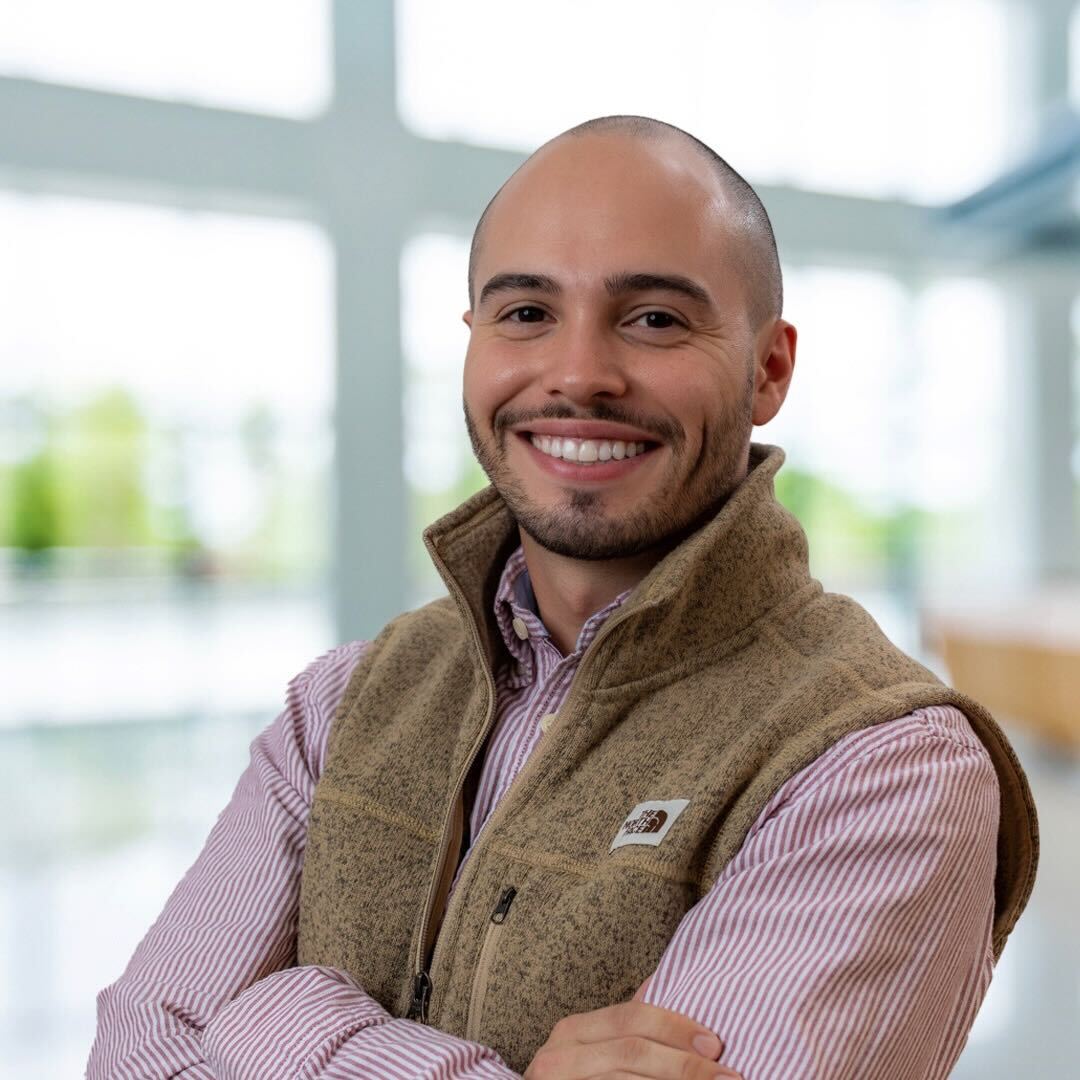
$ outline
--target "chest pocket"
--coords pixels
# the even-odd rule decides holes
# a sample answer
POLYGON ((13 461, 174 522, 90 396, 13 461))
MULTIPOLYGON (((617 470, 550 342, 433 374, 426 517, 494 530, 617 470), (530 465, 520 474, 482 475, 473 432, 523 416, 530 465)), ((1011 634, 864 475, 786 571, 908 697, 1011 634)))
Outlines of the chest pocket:
POLYGON ((560 1018, 629 1000, 645 978, 653 972, 684 915, 697 902, 697 883, 673 880, 624 864, 614 855, 590 876, 563 870, 521 864, 521 873, 510 869, 499 899, 506 909, 500 921, 496 906, 481 942, 469 1014, 468 1036, 496 1048, 511 1067, 522 1073, 560 1018), (506 893, 512 886, 514 892, 507 902, 506 893))

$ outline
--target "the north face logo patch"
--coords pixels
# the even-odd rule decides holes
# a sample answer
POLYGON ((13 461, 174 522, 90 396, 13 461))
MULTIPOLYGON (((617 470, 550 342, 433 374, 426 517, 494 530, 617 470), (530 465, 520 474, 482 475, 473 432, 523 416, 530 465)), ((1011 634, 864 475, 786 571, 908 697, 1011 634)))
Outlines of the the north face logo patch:
POLYGON ((669 816, 662 810, 645 810, 638 817, 630 819, 624 823, 623 830, 624 834, 635 833, 645 833, 658 832, 669 816))
POLYGON ((655 801, 638 804, 631 812, 619 829, 609 851, 628 844, 645 844, 654 846, 659 844, 667 834, 681 812, 690 803, 686 798, 673 800, 655 801))

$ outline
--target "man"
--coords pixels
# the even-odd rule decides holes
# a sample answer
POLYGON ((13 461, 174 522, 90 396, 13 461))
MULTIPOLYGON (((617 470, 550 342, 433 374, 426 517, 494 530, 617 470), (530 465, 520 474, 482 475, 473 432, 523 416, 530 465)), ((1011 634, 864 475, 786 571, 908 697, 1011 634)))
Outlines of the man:
POLYGON ((862 608, 810 578, 804 532, 772 495, 783 453, 750 437, 782 407, 794 368, 796 328, 781 318, 781 273, 769 220, 751 187, 705 145, 678 129, 640 116, 591 120, 539 148, 496 194, 477 226, 470 263, 464 402, 471 443, 492 484, 424 532, 451 595, 392 621, 375 640, 335 648, 290 683, 286 710, 252 745, 252 762, 200 855, 118 981, 101 992, 91 1077, 707 1077, 945 1077, 959 1054, 1006 938, 1030 895, 1037 850, 1036 816, 1023 772, 991 715, 892 646, 862 608))

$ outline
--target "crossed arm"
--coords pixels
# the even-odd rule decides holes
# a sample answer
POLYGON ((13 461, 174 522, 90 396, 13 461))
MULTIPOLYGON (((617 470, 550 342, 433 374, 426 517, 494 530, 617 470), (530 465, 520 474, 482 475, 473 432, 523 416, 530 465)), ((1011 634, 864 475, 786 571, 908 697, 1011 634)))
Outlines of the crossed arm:
MULTIPOLYGON (((848 737, 780 789, 709 893, 687 914, 636 1001, 562 1021, 525 1074, 528 1080, 602 1074, 601 1053, 639 1055, 631 1071, 660 1077, 694 1051, 688 1040, 705 1028, 720 1035, 727 1048, 721 1063, 750 1080, 774 1077, 947 1077, 992 976, 990 937, 999 792, 991 763, 958 712, 932 708, 848 737)), ((343 971, 295 965, 295 929, 307 813, 322 763, 330 720, 358 653, 355 643, 332 651, 290 682, 285 710, 252 744, 251 761, 200 853, 118 979, 98 995, 98 1032, 88 1066, 88 1078, 159 1077, 206 1078, 515 1077, 492 1049, 389 1014, 343 971)))

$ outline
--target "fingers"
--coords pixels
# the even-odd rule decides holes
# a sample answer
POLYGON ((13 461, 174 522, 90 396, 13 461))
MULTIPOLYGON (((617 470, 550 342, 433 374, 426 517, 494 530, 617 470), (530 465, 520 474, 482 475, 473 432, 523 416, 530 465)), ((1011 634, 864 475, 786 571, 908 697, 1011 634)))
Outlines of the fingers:
POLYGON ((631 1001, 568 1017, 558 1022, 552 1030, 547 1045, 571 1042, 587 1044, 628 1037, 637 1037, 653 1041, 663 1046, 715 1060, 723 1051, 723 1041, 714 1033, 696 1021, 677 1012, 646 1004, 636 999, 631 1001), (700 1047, 693 1042, 697 1036, 705 1040, 700 1047))
POLYGON ((603 1077, 647 1077, 653 1080, 712 1080, 719 1077, 738 1078, 738 1074, 700 1055, 674 1049, 649 1039, 632 1035, 604 1041, 585 1044, 567 1043, 543 1047, 533 1059, 525 1076, 526 1080, 592 1080, 603 1077))
POLYGON ((632 1000, 637 1001, 642 1000, 647 990, 649 984, 653 975, 649 975, 642 983, 633 996, 632 1000))
POLYGON ((556 1024, 544 1046, 536 1053, 525 1074, 525 1080, 619 1080, 623 1078, 647 1078, 681 1080, 703 1080, 721 1077, 742 1080, 741 1075, 715 1061, 724 1051, 724 1041, 703 1025, 680 1013, 645 1003, 641 1000, 650 982, 646 979, 630 1001, 585 1013, 568 1016, 556 1024))

